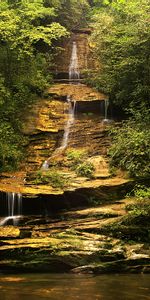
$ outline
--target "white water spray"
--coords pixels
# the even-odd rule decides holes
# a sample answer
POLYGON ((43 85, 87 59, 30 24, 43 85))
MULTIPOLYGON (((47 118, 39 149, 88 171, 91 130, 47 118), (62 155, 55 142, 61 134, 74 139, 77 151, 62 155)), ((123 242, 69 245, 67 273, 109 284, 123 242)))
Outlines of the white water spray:
POLYGON ((60 147, 55 150, 52 156, 45 161, 44 162, 41 168, 43 170, 47 170, 49 167, 49 163, 51 159, 58 155, 67 147, 69 138, 70 131, 71 127, 74 123, 75 117, 75 112, 76 102, 75 100, 71 100, 71 98, 68 94, 67 98, 68 110, 68 118, 66 124, 64 128, 64 132, 62 140, 60 147))
POLYGON ((69 78, 70 82, 72 80, 78 79, 76 80, 80 79, 80 75, 78 63, 77 47, 77 46, 76 42, 73 42, 72 51, 70 62, 69 67, 69 78))
POLYGON ((69 133, 70 135, 70 129, 74 122, 75 110, 76 103, 75 101, 71 101, 71 100, 70 96, 67 96, 68 108, 68 119, 64 129, 64 133, 61 145, 57 150, 63 150, 67 147, 68 143, 69 133))
POLYGON ((8 192, 6 195, 7 206, 8 216, 3 219, 0 223, 0 226, 6 225, 9 220, 12 220, 12 224, 17 226, 19 218, 21 217, 22 209, 22 194, 18 193, 16 193, 8 192))
MULTIPOLYGON (((67 147, 68 143, 69 136, 70 132, 70 129, 74 122, 74 118, 75 112, 76 102, 71 99, 70 95, 67 96, 68 110, 68 119, 66 124, 64 128, 64 133, 63 138, 61 144, 61 146, 55 150, 52 156, 45 161, 44 162, 42 165, 41 169, 43 170, 47 170, 49 167, 50 162, 51 158, 53 158, 58 155, 67 147)), ((80 74, 78 64, 77 45, 75 41, 74 40, 72 47, 72 52, 69 67, 69 80, 76 80, 80 79, 80 74)))
POLYGON ((105 99, 104 102, 105 100, 104 105, 105 103, 105 109, 104 120, 102 121, 107 122, 109 121, 108 118, 108 111, 109 103, 109 99, 105 99))
POLYGON ((47 170, 49 168, 49 164, 47 160, 45 161, 44 162, 42 165, 41 169, 43 170, 47 170))

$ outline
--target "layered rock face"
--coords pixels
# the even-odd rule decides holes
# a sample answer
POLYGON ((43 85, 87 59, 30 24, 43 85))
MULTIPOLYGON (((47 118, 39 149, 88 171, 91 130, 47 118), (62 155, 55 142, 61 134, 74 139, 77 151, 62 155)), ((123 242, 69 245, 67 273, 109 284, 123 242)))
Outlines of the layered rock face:
POLYGON ((90 207, 92 203, 86 208, 78 209, 70 211, 53 213, 50 216, 22 217, 19 227, 14 227, 10 225, 0 228, 0 236, 1 240, 0 249, 0 268, 1 272, 50 272, 58 273, 63 272, 103 274, 104 273, 150 273, 150 250, 148 241, 149 219, 142 225, 142 218, 139 225, 137 222, 137 217, 129 216, 126 211, 125 206, 135 202, 130 198, 117 201, 113 200, 106 204, 105 199, 101 202, 97 199, 96 207, 90 207))
MULTIPOLYGON (((6 191, 11 188, 5 184, 12 182, 12 191, 14 191, 13 186, 15 186, 15 192, 30 193, 57 194, 69 189, 84 186, 97 186, 102 183, 95 181, 99 178, 105 178, 109 180, 109 173, 107 161, 107 150, 110 144, 110 139, 108 136, 108 125, 103 123, 104 113, 104 102, 107 96, 92 89, 83 84, 55 84, 45 92, 45 98, 39 100, 24 117, 23 133, 28 137, 29 141, 26 147, 26 158, 22 167, 23 171, 28 173, 28 182, 21 185, 19 181, 15 182, 14 178, 10 180, 5 178, 1 180, 1 190, 6 191), (30 181, 30 173, 40 171, 43 162, 48 159, 51 161, 52 156, 52 163, 50 169, 56 169, 53 171, 58 171, 65 177, 67 176, 71 178, 71 182, 62 188, 53 188, 51 184, 43 186, 37 186, 30 181), (88 179, 86 175, 82 177, 75 174, 70 165, 70 161, 68 159, 68 152, 72 152, 76 152, 72 155, 84 156, 85 161, 94 165, 95 171, 95 178, 91 179, 90 183, 87 183, 88 179), (69 128, 67 144, 65 148, 54 158, 55 152, 61 145, 66 133, 66 126, 68 123, 70 116, 67 99, 68 95, 71 97, 71 101, 74 103, 75 107, 73 124, 69 128)), ((80 163, 80 157, 78 163, 80 163)))
POLYGON ((83 84, 78 85, 68 84, 57 84, 48 89, 46 94, 49 99, 41 99, 32 109, 30 113, 28 113, 24 121, 24 134, 29 135, 30 141, 28 148, 28 152, 27 163, 28 169, 35 170, 39 169, 45 159, 51 156, 56 149, 60 146, 63 136, 65 125, 69 116, 68 115, 68 105, 66 100, 68 95, 71 95, 72 99, 76 103, 74 124, 71 126, 69 136, 67 148, 86 148, 90 154, 106 154, 106 148, 110 143, 107 134, 107 129, 102 122, 104 113, 104 109, 102 103, 107 97, 103 94, 95 91, 83 84))
POLYGON ((107 152, 111 142, 108 134, 109 124, 104 122, 104 102, 107 97, 83 85, 60 85, 56 84, 45 92, 45 98, 38 101, 24 117, 24 134, 30 139, 26 147, 26 156, 21 172, 10 174, 4 174, 0 181, 1 199, 1 222, 6 214, 5 193, 11 192, 22 193, 22 216, 18 217, 19 222, 17 226, 12 226, 12 216, 5 225, 0 227, 0 272, 62 272, 85 273, 138 272, 146 273, 150 272, 149 227, 149 218, 134 216, 127 212, 127 205, 137 204, 135 199, 123 198, 134 183, 120 175, 112 177, 109 170, 107 152), (70 118, 68 106, 72 105, 67 100, 69 94, 71 103, 76 104, 74 119, 70 118), (61 148, 62 142, 67 125, 69 129, 68 140, 65 148, 61 148), (40 169, 45 160, 49 162, 49 169, 40 169), (71 119, 71 125, 67 121, 71 119))
POLYGON ((57 78, 68 78, 68 72, 70 60, 72 49, 73 42, 76 42, 77 46, 78 59, 79 63, 79 70, 81 74, 85 72, 83 71, 90 70, 94 70, 98 67, 98 63, 94 57, 94 55, 92 51, 92 48, 89 41, 90 31, 90 29, 82 29, 77 31, 73 31, 70 37, 69 38, 64 40, 61 45, 62 49, 55 59, 55 66, 53 70, 54 73, 57 78))

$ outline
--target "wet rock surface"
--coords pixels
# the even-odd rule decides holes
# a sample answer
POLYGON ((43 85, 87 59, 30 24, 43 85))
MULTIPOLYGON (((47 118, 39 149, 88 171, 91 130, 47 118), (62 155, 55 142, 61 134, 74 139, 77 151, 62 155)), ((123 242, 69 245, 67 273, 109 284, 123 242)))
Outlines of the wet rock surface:
MULTIPOLYGON (((125 199, 106 205, 103 204, 98 206, 54 213, 49 216, 37 216, 23 217, 20 221, 20 225, 16 227, 9 225, 0 228, 0 235, 1 239, 0 248, 0 268, 1 272, 60 272, 87 273, 93 273, 97 274, 114 272, 121 273, 127 272, 136 273, 149 273, 150 269, 150 246, 148 240, 143 242, 143 235, 137 230, 136 237, 132 236, 131 240, 119 229, 122 222, 125 222, 125 218, 129 217, 125 209, 126 205, 135 201, 134 199, 125 199), (114 225, 119 227, 116 231, 120 231, 120 236, 116 237, 112 234, 114 225)), ((147 227, 150 225, 147 220, 147 227)))
POLYGON ((132 187, 134 183, 119 172, 115 177, 110 174, 108 156, 108 150, 111 143, 108 131, 110 124, 103 122, 104 116, 103 106, 100 105, 106 97, 102 94, 98 93, 83 85, 55 85, 46 92, 47 98, 39 100, 24 117, 24 134, 29 138, 26 147, 26 156, 19 172, 1 174, 0 180, 1 202, 1 222, 6 214, 5 199, 5 193, 22 193, 23 214, 18 218, 19 226, 12 226, 13 218, 9 219, 7 225, 0 227, 0 272, 64 272, 87 273, 132 272, 150 272, 149 225, 149 218, 131 217, 125 209, 126 205, 134 200, 121 200, 132 187), (59 151, 64 133, 64 129, 68 119, 68 109, 66 99, 68 94, 77 103, 74 122, 70 129, 67 146, 63 151, 59 151), (40 169, 45 160, 49 160, 49 168, 45 170, 40 169))
MULTIPOLYGON (((47 97, 49 96, 55 99, 60 99, 65 100, 68 95, 70 95, 72 99, 80 103, 81 102, 87 102, 100 101, 107 99, 108 99, 108 96, 95 90, 88 86, 84 84, 62 84, 58 83, 60 84, 56 84, 49 88, 45 93, 45 94, 47 97)), ((93 107, 96 103, 94 102, 93 107)))
MULTIPOLYGON (((6 192, 18 192, 28 196, 28 194, 35 195, 43 194, 50 195, 62 195, 65 191, 83 188, 96 188, 101 185, 108 186, 124 184, 128 181, 122 175, 111 179, 108 164, 108 159, 107 152, 111 142, 108 134, 109 124, 103 122, 104 116, 104 100, 108 97, 82 84, 77 85, 73 84, 54 84, 46 93, 49 98, 40 99, 24 114, 23 127, 23 132, 28 138, 28 142, 25 149, 26 155, 21 167, 22 171, 17 173, 3 174, 0 179, 0 190, 6 192), (92 178, 78 174, 73 169, 68 157, 68 152, 74 152, 74 154, 83 153, 84 161, 84 166, 91 164, 95 170, 92 178), (45 180, 39 182, 36 178, 41 169, 42 165, 48 158, 50 167, 48 171, 56 172, 63 179, 64 185, 56 186, 45 180), (65 127, 68 121, 69 115, 68 110, 67 95, 70 95, 71 99, 76 102, 74 121, 69 130, 69 136, 67 146, 63 150, 59 151, 63 139, 65 127), (93 107, 93 113, 91 110, 93 107)), ((46 171, 43 176, 47 177, 46 171)), ((80 163, 79 160, 76 165, 80 163)))

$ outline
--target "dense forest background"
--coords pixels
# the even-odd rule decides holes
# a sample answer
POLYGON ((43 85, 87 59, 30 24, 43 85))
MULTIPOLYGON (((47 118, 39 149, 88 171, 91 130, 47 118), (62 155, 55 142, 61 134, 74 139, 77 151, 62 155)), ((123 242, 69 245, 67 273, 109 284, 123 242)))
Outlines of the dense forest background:
POLYGON ((24 155, 24 146, 26 141, 21 132, 21 122, 24 112, 43 92, 53 81, 50 70, 62 38, 69 35, 72 29, 90 27, 92 32, 90 40, 95 56, 100 64, 100 69, 88 75, 86 82, 101 91, 109 95, 110 101, 122 109, 126 115, 126 119, 120 128, 112 130, 113 143, 109 153, 111 166, 127 170, 130 176, 146 178, 150 175, 150 130, 149 118, 150 78, 149 74, 150 66, 149 50, 150 40, 149 20, 150 0, 97 0, 93 1, 79 0, 1 0, 0 9, 0 118, 0 167, 1 171, 17 168, 24 155))

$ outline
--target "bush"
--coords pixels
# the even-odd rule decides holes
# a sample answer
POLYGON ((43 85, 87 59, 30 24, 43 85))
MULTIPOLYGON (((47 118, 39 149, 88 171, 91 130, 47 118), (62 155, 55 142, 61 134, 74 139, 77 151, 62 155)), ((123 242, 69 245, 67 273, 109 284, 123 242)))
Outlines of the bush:
POLYGON ((38 171, 36 175, 36 179, 34 181, 35 184, 44 184, 48 183, 51 184, 52 187, 57 188, 63 188, 67 183, 63 175, 54 170, 49 170, 45 172, 39 171, 38 171))
POLYGON ((73 149, 71 151, 70 149, 67 153, 67 158, 71 163, 72 166, 75 166, 80 163, 83 162, 83 161, 86 157, 87 156, 87 152, 86 151, 81 149, 82 150, 73 149))
POLYGON ((150 187, 143 186, 139 185, 136 185, 133 191, 135 197, 139 199, 150 199, 150 187))
POLYGON ((87 154, 86 150, 74 150, 74 149, 67 152, 67 158, 70 162, 70 165, 71 169, 75 171, 78 176, 84 176, 89 178, 93 178, 94 177, 94 173, 95 169, 92 163, 86 161, 87 154))
POLYGON ((136 203, 132 204, 126 205, 126 210, 129 211, 130 214, 136 216, 150 216, 150 188, 148 187, 143 186, 139 185, 136 185, 134 189, 131 192, 131 196, 132 194, 135 198, 136 196, 136 203))
POLYGON ((76 169, 75 172, 76 170, 77 175, 82 176, 89 177, 87 178, 92 178, 94 177, 94 173, 95 169, 92 163, 88 162, 84 162, 80 164, 79 164, 76 169))
MULTIPOLYGON (((149 177, 150 173, 150 135, 149 124, 144 123, 144 120, 141 121, 136 118, 133 120, 129 120, 123 123, 121 128, 114 129, 111 131, 113 139, 112 146, 109 151, 110 159, 110 167, 118 167, 122 169, 127 171, 131 177, 149 177)), ((141 114, 142 117, 142 111, 141 114)))
POLYGON ((8 122, 2 122, 4 123, 0 124, 0 171, 10 171, 18 168, 20 162, 23 158, 23 147, 26 140, 26 139, 22 137, 18 130, 15 131, 11 126, 12 125, 8 122))

